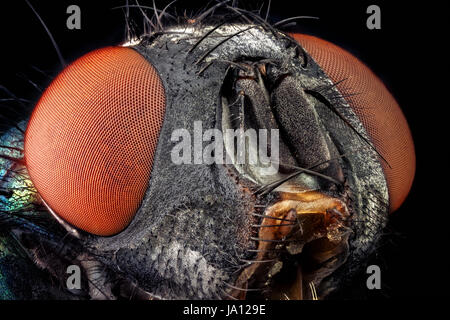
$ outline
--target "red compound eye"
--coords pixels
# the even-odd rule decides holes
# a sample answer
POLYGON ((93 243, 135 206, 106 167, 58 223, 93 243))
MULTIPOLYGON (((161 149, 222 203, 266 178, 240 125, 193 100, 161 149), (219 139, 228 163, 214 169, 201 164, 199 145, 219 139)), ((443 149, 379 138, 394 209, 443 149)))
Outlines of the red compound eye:
POLYGON ((376 148, 389 164, 382 160, 382 164, 389 191, 390 201, 390 212, 394 211, 400 207, 409 192, 413 181, 415 170, 415 155, 412 137, 406 120, 400 108, 395 100, 378 77, 374 75, 372 71, 360 61, 348 52, 331 43, 315 37, 301 34, 291 34, 320 66, 335 83, 345 78, 345 89, 358 94, 345 98, 360 119, 376 148))
POLYGON ((30 176, 37 190, 49 207, 64 220, 76 227, 92 234, 104 236, 112 235, 121 231, 129 224, 141 203, 149 182, 154 156, 165 111, 165 94, 162 82, 153 66, 137 52, 130 48, 120 47, 108 47, 88 53, 64 69, 46 90, 33 111, 25 136, 25 159, 30 176))

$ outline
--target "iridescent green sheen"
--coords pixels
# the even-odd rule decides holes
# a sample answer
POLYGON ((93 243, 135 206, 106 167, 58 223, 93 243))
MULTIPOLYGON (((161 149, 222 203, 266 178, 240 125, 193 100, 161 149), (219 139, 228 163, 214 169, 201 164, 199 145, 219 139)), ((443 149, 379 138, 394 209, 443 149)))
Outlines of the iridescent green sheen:
MULTIPOLYGON (((23 158, 23 134, 17 128, 12 128, 0 137, 0 212, 19 210, 33 203, 36 199, 36 192, 31 181, 28 176, 25 166, 14 162, 9 159, 19 159, 23 158)), ((25 128, 25 122, 21 122, 18 127, 25 128)))
MULTIPOLYGON (((26 172, 25 166, 14 161, 14 159, 23 159, 23 133, 16 128, 12 128, 0 137, 0 224, 2 215, 10 215, 10 214, 28 207, 36 200, 36 192, 26 172)), ((14 248, 11 237, 6 234, 0 233, 0 300, 8 300, 17 298, 12 289, 10 276, 13 271, 17 269, 17 264, 24 263, 23 259, 14 248)), ((19 128, 23 130, 25 127, 25 121, 18 124, 19 128)))

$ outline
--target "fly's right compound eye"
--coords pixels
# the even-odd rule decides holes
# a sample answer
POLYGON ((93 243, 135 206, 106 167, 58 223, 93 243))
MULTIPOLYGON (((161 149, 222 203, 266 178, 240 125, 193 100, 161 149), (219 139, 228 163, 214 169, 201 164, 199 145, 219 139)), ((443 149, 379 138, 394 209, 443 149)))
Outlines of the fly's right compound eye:
POLYGON ((166 100, 163 84, 155 68, 134 49, 122 47, 108 47, 88 53, 64 69, 48 87, 34 109, 26 131, 25 140, 25 155, 26 165, 35 188, 46 203, 58 216, 77 228, 96 235, 107 236, 120 232, 130 223, 139 207, 147 189, 152 169, 153 161, 164 116, 166 100))
POLYGON ((413 141, 408 124, 399 106, 394 98, 389 92, 379 78, 364 64, 348 52, 329 42, 315 37, 302 34, 292 34, 291 36, 306 50, 325 72, 335 84, 344 79, 344 85, 347 91, 354 94, 345 99, 363 124, 375 147, 386 161, 381 161, 389 192, 390 204, 390 212, 394 211, 400 207, 410 190, 414 178, 415 168, 415 154, 413 141))

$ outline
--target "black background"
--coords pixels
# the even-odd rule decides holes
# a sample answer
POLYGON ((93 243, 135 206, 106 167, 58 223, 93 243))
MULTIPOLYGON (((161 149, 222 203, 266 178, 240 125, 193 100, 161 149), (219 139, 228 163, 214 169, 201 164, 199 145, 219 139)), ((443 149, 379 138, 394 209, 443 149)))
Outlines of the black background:
MULTIPOLYGON (((349 299, 372 299, 443 296, 448 290, 449 265, 447 257, 449 239, 447 226, 449 213, 445 188, 448 180, 448 152, 446 111, 448 107, 448 67, 443 46, 448 39, 447 19, 441 14, 446 11, 441 5, 428 1, 418 5, 412 2, 362 1, 353 2, 343 1, 273 1, 270 16, 273 22, 292 16, 307 15, 320 17, 318 21, 302 21, 296 27, 298 31, 312 34, 333 42, 350 51, 364 62, 381 78, 400 104, 410 125, 415 143, 417 159, 417 169, 414 185, 408 198, 400 210, 391 215, 387 233, 375 255, 369 259, 368 264, 378 264, 382 270, 382 290, 368 291, 365 285, 366 274, 362 274, 356 278, 350 288, 344 288, 338 297, 349 299), (381 9, 382 30, 368 30, 366 26, 366 8, 371 4, 378 4, 381 9)), ((0 25, 1 57, 0 62, 0 83, 20 97, 37 99, 40 93, 27 79, 44 88, 51 80, 35 70, 33 66, 53 76, 62 70, 57 55, 44 28, 23 0, 1 4, 0 25)), ((30 1, 51 31, 67 63, 94 49, 122 42, 125 38, 125 21, 122 9, 110 9, 125 4, 125 1, 83 1, 79 0, 61 1, 30 1), (81 30, 67 30, 66 25, 66 7, 74 3, 81 7, 81 30)), ((176 4, 178 14, 192 16, 204 7, 207 2, 179 0, 176 4)), ((240 5, 247 9, 258 9, 263 1, 240 1, 240 5)), ((156 1, 158 8, 164 7, 169 1, 156 1)), ((152 6, 152 2, 143 0, 139 4, 152 6)), ((265 15, 266 5, 261 10, 265 15)))

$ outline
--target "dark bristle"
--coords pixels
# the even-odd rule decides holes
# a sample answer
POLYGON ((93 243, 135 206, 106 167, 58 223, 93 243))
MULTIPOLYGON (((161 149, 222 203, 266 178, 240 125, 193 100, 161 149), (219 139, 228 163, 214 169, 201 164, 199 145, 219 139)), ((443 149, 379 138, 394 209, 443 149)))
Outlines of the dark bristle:
POLYGON ((243 288, 237 287, 228 283, 224 281, 223 282, 224 284, 229 287, 235 290, 246 292, 259 291, 263 290, 262 289, 256 288, 243 288))
POLYGON ((230 40, 236 36, 240 34, 256 27, 257 26, 253 26, 246 28, 235 33, 229 36, 223 40, 218 43, 218 44, 214 46, 198 59, 195 63, 197 65, 201 62, 210 54, 220 46, 226 42, 230 40))
POLYGON ((43 20, 31 4, 28 0, 24 0, 39 20, 42 25, 47 33, 55 49, 59 59, 62 67, 66 67, 66 63, 56 42, 53 36, 43 20))
POLYGON ((320 92, 313 90, 305 90, 305 93, 309 94, 314 97, 321 102, 326 106, 342 120, 351 130, 371 148, 376 152, 379 156, 389 167, 390 168, 392 168, 389 163, 383 156, 375 147, 372 143, 368 140, 350 123, 348 119, 347 119, 335 108, 333 104, 324 97, 320 92))

